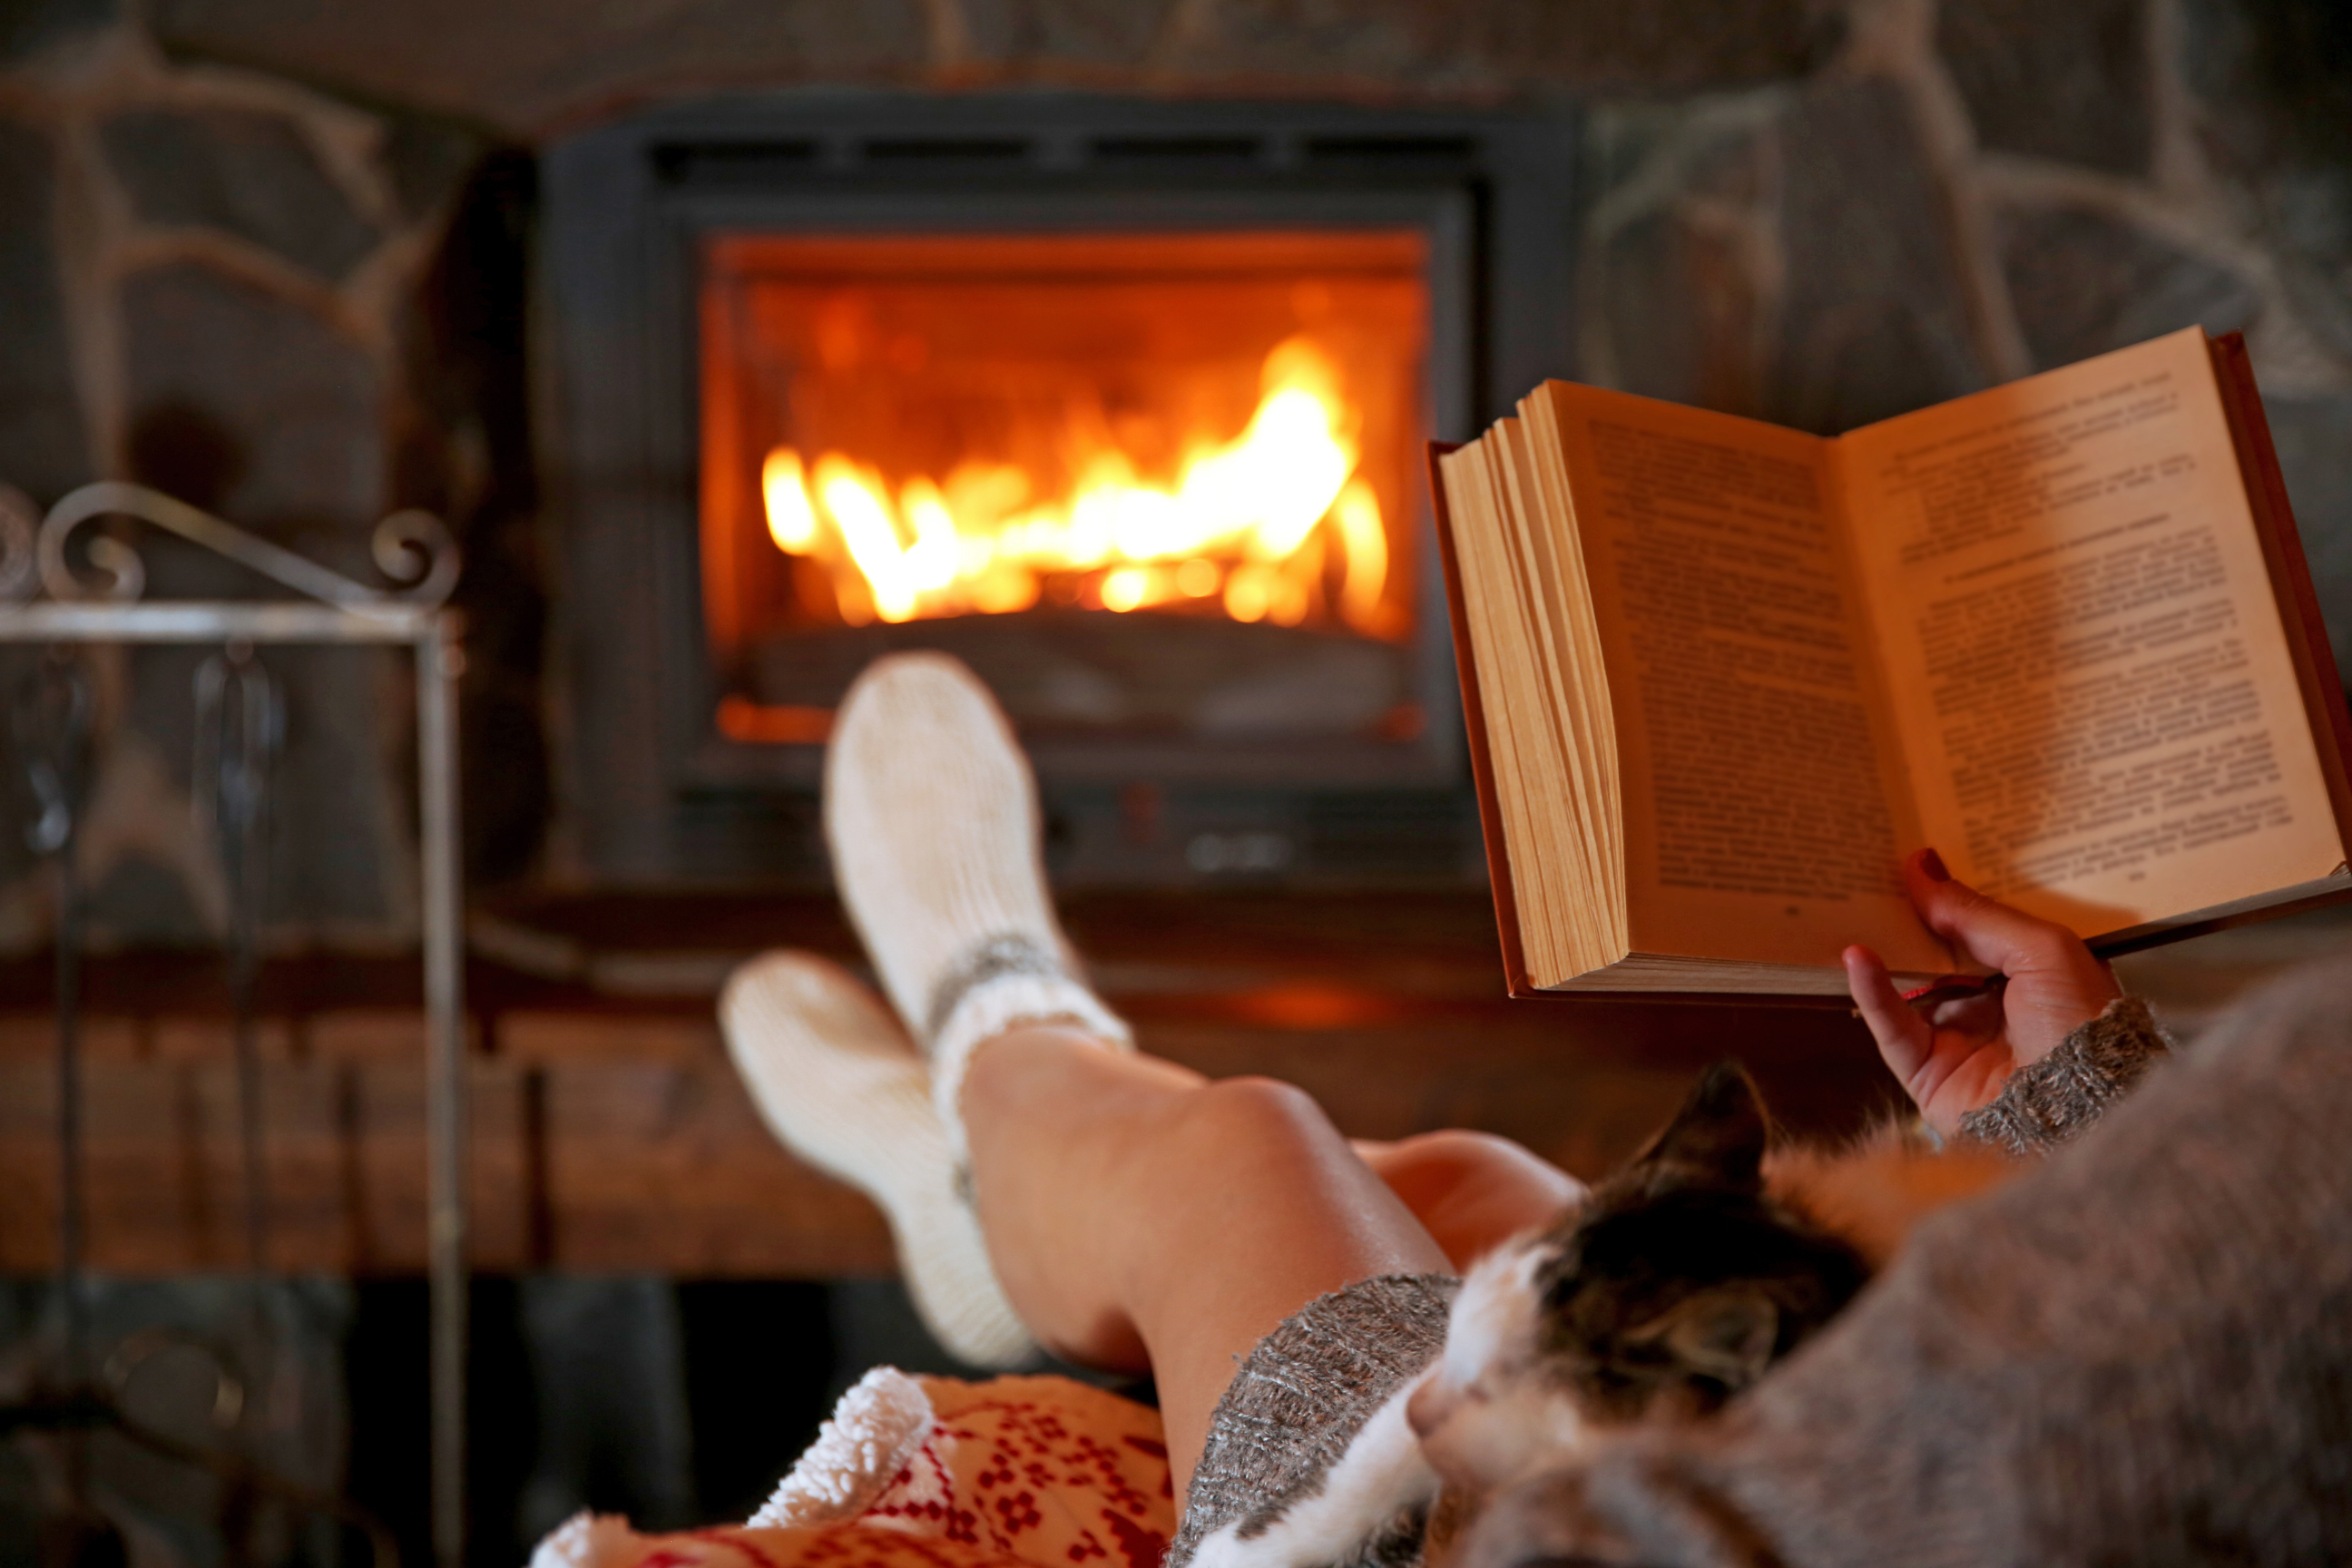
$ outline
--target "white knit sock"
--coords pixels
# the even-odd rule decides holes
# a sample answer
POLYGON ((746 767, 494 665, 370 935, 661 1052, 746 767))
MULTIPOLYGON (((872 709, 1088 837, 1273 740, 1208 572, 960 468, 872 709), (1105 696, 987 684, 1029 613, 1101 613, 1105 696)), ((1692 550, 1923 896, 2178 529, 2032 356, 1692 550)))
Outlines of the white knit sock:
POLYGON ((1068 1021, 1113 1049, 1132 1049, 1131 1032, 1077 978, 1076 963, 1053 914, 1040 852, 1039 814, 1034 779, 1009 726, 984 687, 961 663, 941 654, 915 652, 879 659, 858 679, 843 701, 826 758, 824 815, 838 889, 899 1015, 927 1045, 935 1104, 960 1167, 969 1160, 958 1100, 972 1048, 1023 1021, 1068 1021))
POLYGON ((930 1099, 928 1073, 912 1039, 870 991, 839 967, 812 955, 781 952, 763 954, 735 972, 722 994, 719 1011, 731 1056, 772 1131, 796 1154, 872 1197, 889 1221, 906 1283, 919 1314, 943 1345, 967 1363, 997 1369, 1024 1363, 1036 1349, 993 1274, 977 1217, 959 1188, 958 1164, 930 1099))

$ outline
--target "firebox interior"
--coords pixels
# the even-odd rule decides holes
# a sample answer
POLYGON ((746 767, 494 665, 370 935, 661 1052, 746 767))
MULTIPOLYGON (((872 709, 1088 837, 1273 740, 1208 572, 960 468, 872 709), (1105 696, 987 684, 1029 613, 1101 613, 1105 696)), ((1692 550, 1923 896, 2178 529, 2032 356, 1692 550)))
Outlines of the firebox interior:
POLYGON ((1410 735, 1421 723, 1412 671, 1418 509, 1414 466, 1427 421, 1428 238, 1417 227, 1035 234, 718 234, 702 244, 699 274, 702 594, 722 732, 738 741, 814 740, 855 671, 884 647, 939 647, 967 660, 1029 731, 1410 735))

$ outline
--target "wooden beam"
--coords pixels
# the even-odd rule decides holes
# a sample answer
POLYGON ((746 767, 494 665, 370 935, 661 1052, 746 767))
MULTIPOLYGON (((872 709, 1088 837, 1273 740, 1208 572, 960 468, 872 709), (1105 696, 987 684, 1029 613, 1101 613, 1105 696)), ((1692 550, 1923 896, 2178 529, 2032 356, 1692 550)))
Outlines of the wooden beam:
MULTIPOLYGON (((1890 1089, 1860 1027, 1842 1009, 1510 1003, 1502 997, 1485 900, 1451 894, 1368 898, 1100 896, 1072 901, 1071 922, 1103 988, 1152 1050, 1215 1076, 1263 1073, 1306 1086, 1350 1135, 1391 1138, 1442 1126, 1480 1127, 1512 1136, 1580 1173, 1604 1170, 1663 1121, 1698 1068, 1727 1054, 1748 1060, 1783 1118, 1817 1130, 1850 1128, 1890 1089)), ((821 1277, 888 1270, 887 1232, 872 1206, 775 1146, 735 1077, 715 1025, 710 992, 731 963, 758 947, 786 942, 855 957, 849 934, 826 900, 586 900, 493 914, 505 923, 473 966, 473 1257, 484 1270, 650 1271, 710 1277, 821 1277)), ((261 984, 270 1268, 358 1274, 412 1273, 424 1267, 424 1051, 412 964, 344 958, 273 963, 261 984)), ((233 1050, 216 962, 128 954, 92 962, 86 1032, 91 1267, 137 1276, 242 1268, 247 1255, 233 1050)), ((0 1270, 37 1273, 53 1265, 56 1197, 52 1039, 43 965, 29 959, 0 970, 0 1270)))
MULTIPOLYGON (((891 1256, 881 1219, 865 1200, 793 1159, 766 1134, 707 1016, 649 1020, 524 1013, 499 1021, 499 1050, 473 1062, 474 1260, 488 1270, 650 1271, 719 1277, 814 1277, 887 1271, 891 1256)), ((1317 1028, 1195 1021, 1143 1021, 1145 1047, 1216 1076, 1262 1072, 1303 1084, 1352 1135, 1391 1138, 1438 1126, 1479 1126, 1517 1137, 1576 1170, 1601 1170, 1659 1124, 1688 1083, 1693 1065, 1675 1052, 1651 1065, 1575 1050, 1512 1007, 1506 1017, 1455 1016, 1443 1032, 1415 1022, 1317 1028)), ((414 1272, 424 1266, 424 1083, 413 1018, 349 1016, 278 1031, 263 1075, 268 1263, 274 1269, 361 1274, 414 1272)), ((115 1036, 87 1065, 90 1266, 125 1275, 242 1268, 247 1252, 235 1077, 225 1030, 177 1019, 115 1036), (147 1049, 120 1049, 136 1033, 152 1042, 147 1049)), ((36 1273, 53 1265, 55 1205, 54 1075, 46 1056, 14 1050, 0 1061, 0 1270, 36 1273)), ((1816 1058, 1780 1076, 1805 1104, 1844 1098, 1871 1063, 1816 1058)), ((19 1045, 33 1032, 19 1024, 5 1032, 19 1045)))
MULTIPOLYGON (((1747 1062, 1782 1122, 1819 1134, 1847 1132, 1898 1097, 1861 1026, 1843 1008, 1504 1001, 1489 906, 1475 893, 1372 895, 1095 895, 1068 900, 1068 922, 1110 1002, 1136 1024, 1144 1047, 1217 1077, 1257 1072, 1301 1084, 1350 1135, 1388 1139, 1449 1125, 1499 1131, 1588 1176, 1607 1169, 1660 1124, 1703 1065, 1727 1056, 1747 1062)), ((854 942, 831 900, 810 898, 600 896, 508 904, 486 912, 472 971, 474 1261, 485 1270, 655 1271, 697 1277, 821 1277, 888 1270, 888 1236, 873 1207, 774 1145, 734 1076, 715 1025, 710 994, 731 963, 762 946, 797 945, 855 961, 854 942)), ((280 1270, 413 1273, 424 1267, 424 1044, 412 962, 326 956, 268 964, 262 980, 269 1265, 280 1270)), ((123 1275, 236 1268, 246 1258, 233 1057, 217 961, 200 955, 140 954, 92 960, 86 1021, 91 1266, 123 1275)), ((0 961, 0 1270, 27 1274, 52 1267, 55 1236, 54 1077, 45 960, 0 961)), ((2346 921, 2308 918, 2215 937, 2127 961, 2127 982, 2190 1023, 2288 959, 2342 950, 2346 921)))

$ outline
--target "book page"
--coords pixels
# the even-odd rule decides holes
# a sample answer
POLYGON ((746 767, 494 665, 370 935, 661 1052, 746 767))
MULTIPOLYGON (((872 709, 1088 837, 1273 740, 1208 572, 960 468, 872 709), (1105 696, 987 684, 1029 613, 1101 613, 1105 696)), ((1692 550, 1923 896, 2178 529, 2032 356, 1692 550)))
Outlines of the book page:
POLYGON ((1848 434, 1839 443, 1850 516, 1925 829, 1956 873, 1986 891, 2091 936, 2323 877, 2344 858, 2201 331, 2195 329, 1848 434))
POLYGON ((1851 576, 1833 520, 1826 442, 1794 431, 1598 389, 1551 382, 1538 395, 1549 402, 1575 500, 1622 763, 1626 874, 1632 942, 1641 952, 1834 967, 1844 943, 1868 942, 1899 969, 1948 968, 1948 953, 1919 924, 1900 890, 1899 858, 1916 838, 1895 747, 1864 658, 1851 576))
POLYGON ((1614 891, 1594 888, 1583 869, 1585 838, 1576 791, 1566 786, 1548 740, 1544 700, 1520 694, 1539 663, 1509 555, 1503 476, 1497 472, 1496 454, 1484 440, 1455 450, 1439 458, 1462 595, 1463 633, 1469 645, 1479 693, 1495 805, 1503 838, 1522 960, 1530 973, 1570 973, 1610 960, 1591 940, 1601 919, 1594 908, 1614 891))
POLYGON ((1564 773, 1573 781, 1591 879, 1611 888, 1613 925, 1622 926, 1622 823, 1616 792, 1617 764, 1598 647, 1591 638, 1590 589, 1581 579, 1573 514, 1561 485, 1547 482, 1549 466, 1540 460, 1533 434, 1522 418, 1505 418, 1493 426, 1512 503, 1507 510, 1513 550, 1526 581, 1522 602, 1529 617, 1530 640, 1540 656, 1538 700, 1564 773))

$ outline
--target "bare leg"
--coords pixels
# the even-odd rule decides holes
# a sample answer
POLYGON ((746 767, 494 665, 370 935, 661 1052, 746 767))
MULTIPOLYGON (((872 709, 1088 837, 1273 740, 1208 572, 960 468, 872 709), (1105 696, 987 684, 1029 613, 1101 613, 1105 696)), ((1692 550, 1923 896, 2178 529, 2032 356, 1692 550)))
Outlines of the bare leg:
POLYGON ((1390 1142, 1355 1141, 1353 1149, 1435 1238, 1456 1273, 1466 1273, 1473 1263, 1504 1241, 1552 1223, 1586 1191, 1582 1184, 1512 1141, 1490 1133, 1445 1129, 1390 1142))
POLYGON ((1406 1182, 1402 1193, 1378 1176, 1301 1089, 1252 1077, 1215 1081, 1158 1058, 1107 1053, 1082 1033, 1057 1026, 1021 1026, 976 1051, 961 1095, 979 1215, 996 1271, 1016 1310, 1042 1342, 1073 1361, 1154 1373, 1179 1492, 1187 1486, 1213 1409, 1241 1358, 1265 1333, 1310 1300, 1354 1281, 1383 1274, 1449 1272, 1451 1260, 1404 1194, 1433 1200, 1458 1245, 1513 1232, 1557 1214, 1564 1176, 1508 1142, 1477 1134, 1434 1135, 1379 1151, 1406 1182))
POLYGON ((1446 1271, 1444 1251, 1300 1089, 1261 1079, 1206 1081, 1186 1069, 1150 1058, 1114 1055, 1068 1029, 1024 1026, 976 1052, 961 1096, 981 1222, 1006 1293, 1039 1339, 1067 1357, 1089 1363, 1153 1372, 1179 1491, 1188 1485, 1213 1410, 1242 1355, 1282 1320, 1316 1297, 1373 1275, 1446 1271))

